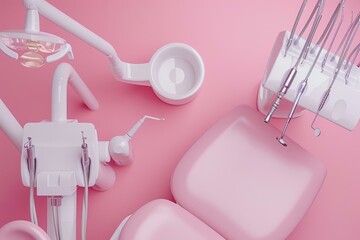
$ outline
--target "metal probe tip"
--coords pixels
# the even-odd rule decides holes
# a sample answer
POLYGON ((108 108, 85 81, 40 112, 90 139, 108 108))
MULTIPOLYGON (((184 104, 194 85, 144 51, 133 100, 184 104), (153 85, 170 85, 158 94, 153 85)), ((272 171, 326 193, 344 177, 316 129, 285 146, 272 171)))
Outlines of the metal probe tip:
POLYGON ((287 144, 283 138, 279 137, 275 138, 277 139, 279 143, 285 147, 287 147, 287 144))

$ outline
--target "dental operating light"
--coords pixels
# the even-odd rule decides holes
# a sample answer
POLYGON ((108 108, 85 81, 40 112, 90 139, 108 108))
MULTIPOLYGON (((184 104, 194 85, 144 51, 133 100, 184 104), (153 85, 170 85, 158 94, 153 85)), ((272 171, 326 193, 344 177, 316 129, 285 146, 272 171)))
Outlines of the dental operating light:
POLYGON ((173 43, 166 45, 155 52, 149 63, 134 64, 121 61, 114 47, 108 42, 56 8, 44 0, 22 0, 27 10, 26 25, 24 31, 12 31, 0 32, 0 49, 7 55, 15 59, 20 60, 21 64, 27 67, 41 67, 47 62, 54 62, 69 54, 69 59, 73 59, 72 49, 70 45, 60 38, 50 34, 40 32, 39 14, 43 16, 103 53, 108 57, 112 71, 116 79, 128 83, 140 85, 151 86, 158 97, 169 104, 178 105, 187 103, 194 99, 203 83, 204 77, 204 64, 202 59, 195 49, 183 43, 173 43))

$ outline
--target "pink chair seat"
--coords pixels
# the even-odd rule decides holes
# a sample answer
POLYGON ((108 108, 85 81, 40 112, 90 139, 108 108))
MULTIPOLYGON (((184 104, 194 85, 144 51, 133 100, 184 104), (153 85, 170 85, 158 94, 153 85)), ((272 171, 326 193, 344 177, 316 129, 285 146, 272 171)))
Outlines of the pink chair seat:
POLYGON ((324 166, 305 150, 292 140, 287 139, 288 147, 284 147, 277 142, 275 138, 281 133, 274 127, 263 122, 263 116, 259 113, 246 106, 240 106, 221 119, 202 136, 189 150, 180 161, 173 174, 171 185, 172 192, 179 206, 163 200, 151 202, 139 209, 129 220, 123 228, 120 239, 127 240, 212 239, 221 239, 220 234, 224 239, 233 240, 277 240, 284 239, 291 233, 301 220, 311 205, 321 186, 326 175, 326 170, 324 166), (212 231, 208 229, 214 229, 219 235, 212 231))
POLYGON ((122 231, 121 235, 119 239, 122 240, 159 240, 163 239, 172 240, 225 240, 222 237, 205 224, 188 212, 176 204, 166 200, 154 200, 154 201, 147 203, 135 212, 126 223, 125 227, 122 231))
POLYGON ((172 193, 179 204, 211 227, 226 239, 263 240, 273 240, 285 239, 299 223, 312 203, 318 192, 326 175, 326 170, 324 166, 305 150, 292 140, 288 139, 288 147, 281 146, 275 138, 281 134, 271 125, 264 124, 262 115, 246 106, 240 106, 225 116, 203 135, 184 156, 179 163, 173 175, 172 182, 172 193))

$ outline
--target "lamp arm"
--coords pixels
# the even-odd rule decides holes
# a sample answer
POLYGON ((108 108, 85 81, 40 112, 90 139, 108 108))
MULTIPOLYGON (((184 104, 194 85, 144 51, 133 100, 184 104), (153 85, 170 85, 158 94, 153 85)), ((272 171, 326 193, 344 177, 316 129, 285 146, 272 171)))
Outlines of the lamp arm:
POLYGON ((2 129, 7 136, 21 153, 22 150, 22 141, 23 129, 20 124, 13 115, 1 99, 0 100, 0 130, 2 129))
POLYGON ((44 0, 23 0, 25 7, 29 10, 38 10, 39 14, 43 16, 77 37, 90 45, 106 55, 109 59, 111 63, 111 67, 115 76, 118 80, 122 79, 123 74, 124 76, 125 64, 119 58, 116 51, 112 45, 108 42, 93 32, 53 6, 44 0))

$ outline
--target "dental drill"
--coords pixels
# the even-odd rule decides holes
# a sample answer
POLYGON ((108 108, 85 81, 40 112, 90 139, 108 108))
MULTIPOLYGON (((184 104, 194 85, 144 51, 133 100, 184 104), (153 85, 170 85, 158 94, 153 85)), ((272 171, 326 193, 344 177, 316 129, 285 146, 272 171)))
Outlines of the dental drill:
MULTIPOLYGON (((317 45, 321 43, 322 42, 321 46, 312 64, 310 69, 307 74, 304 80, 302 80, 298 88, 298 91, 291 109, 288 116, 284 127, 280 136, 276 138, 280 144, 284 145, 282 146, 287 146, 286 141, 285 143, 284 137, 285 135, 290 122, 292 119, 298 105, 301 97, 304 93, 306 89, 308 82, 308 80, 313 70, 322 51, 331 33, 340 12, 343 13, 342 9, 343 9, 344 0, 342 0, 337 6, 333 14, 328 23, 328 24, 318 42, 313 48, 312 50, 316 51, 317 45)), ((336 32, 333 39, 334 40, 336 36, 337 32, 336 32)))
MULTIPOLYGON (((269 123, 273 115, 276 111, 280 104, 282 99, 286 94, 288 90, 291 86, 295 78, 297 73, 297 69, 303 57, 305 59, 311 43, 319 23, 321 19, 324 6, 324 0, 318 0, 318 1, 314 8, 313 12, 309 18, 302 31, 300 32, 304 32, 312 18, 316 10, 316 16, 309 34, 300 54, 295 64, 288 72, 278 92, 277 97, 270 110, 266 116, 264 120, 265 123, 269 123)), ((304 0, 303 4, 298 14, 297 20, 295 21, 293 29, 291 34, 294 34, 297 24, 298 19, 301 16, 305 0, 304 0)), ((293 37, 290 36, 291 42, 293 37)), ((294 42, 297 43, 297 41, 294 42)))

